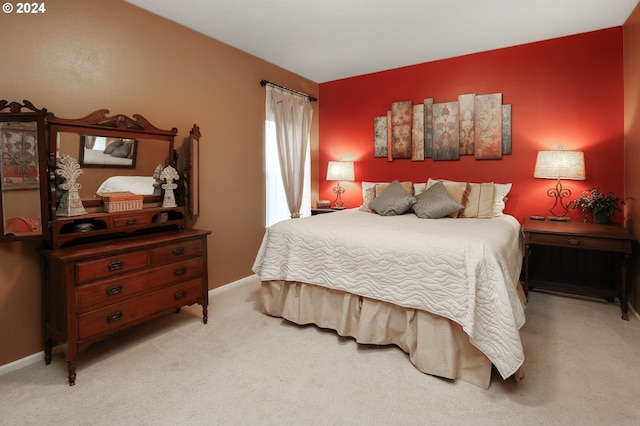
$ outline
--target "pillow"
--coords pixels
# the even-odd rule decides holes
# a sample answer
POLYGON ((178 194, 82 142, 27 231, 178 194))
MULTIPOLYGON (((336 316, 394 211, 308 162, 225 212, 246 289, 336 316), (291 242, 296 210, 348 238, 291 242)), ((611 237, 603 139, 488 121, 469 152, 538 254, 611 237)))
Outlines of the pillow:
POLYGON ((122 139, 118 139, 107 145, 103 153, 108 154, 112 154, 115 149, 119 147, 124 143, 122 139))
POLYGON ((465 206, 461 216, 465 218, 491 218, 493 215, 494 202, 495 186, 493 182, 488 183, 469 183, 470 188, 465 206))
POLYGON ((361 211, 369 212, 373 212, 369 206, 370 202, 374 199, 374 195, 375 191, 374 187, 371 187, 366 189, 362 206, 358 209, 361 211))
POLYGON ((458 212, 453 212, 448 216, 453 217, 460 217, 462 213, 462 209, 466 205, 469 189, 469 185, 465 182, 459 182, 444 180, 437 180, 429 178, 427 182, 426 189, 430 188, 431 186, 439 181, 443 183, 446 189, 455 201, 463 206, 458 212))
POLYGON ((493 217, 502 215, 505 207, 506 201, 508 200, 507 195, 512 187, 512 183, 505 184, 494 184, 495 188, 494 204, 493 209, 493 217))
POLYGON ((388 216, 399 215, 404 213, 411 209, 416 200, 397 180, 395 180, 383 189, 369 204, 370 208, 381 216, 388 216))
MULTIPOLYGON (((368 189, 373 189, 377 184, 381 184, 386 182, 373 182, 363 181, 362 184, 362 195, 364 200, 366 197, 366 193, 368 189)), ((375 195, 375 192, 372 194, 375 195)))
POLYGON ((413 205, 413 209, 417 217, 421 218, 434 219, 445 217, 462 209, 463 205, 455 200, 450 194, 443 183, 439 181, 431 185, 431 186, 416 197, 417 202, 413 205))
POLYGON ((416 196, 423 192, 425 189, 426 191, 426 182, 424 183, 414 183, 413 186, 413 195, 416 196))
MULTIPOLYGON (((411 195, 414 195, 413 190, 413 183, 410 181, 402 181, 404 182, 399 182, 399 183, 404 190, 411 195)), ((379 183, 374 186, 375 191, 374 194, 374 198, 380 195, 380 193, 390 185, 390 183, 379 183)))
MULTIPOLYGON (((359 210, 369 212, 373 211, 369 208, 369 203, 375 198, 377 194, 381 193, 383 189, 389 185, 389 182, 371 182, 363 181, 362 183, 363 203, 359 210)), ((413 186, 412 182, 401 182, 401 184, 406 191, 413 195, 413 186)))
POLYGON ((127 158, 131 153, 133 142, 128 142, 124 143, 120 146, 114 149, 110 156, 114 157, 123 158, 127 158))

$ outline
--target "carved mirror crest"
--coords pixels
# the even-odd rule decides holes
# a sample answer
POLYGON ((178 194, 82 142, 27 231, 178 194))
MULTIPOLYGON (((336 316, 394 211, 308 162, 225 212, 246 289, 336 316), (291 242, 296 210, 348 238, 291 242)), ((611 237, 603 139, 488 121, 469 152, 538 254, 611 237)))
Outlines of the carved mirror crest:
POLYGON ((0 210, 2 217, 0 223, 0 239, 11 240, 42 238, 44 225, 48 223, 46 160, 45 116, 48 110, 36 108, 31 102, 24 100, 22 104, 0 100, 0 151, 1 155, 0 170, 0 210))

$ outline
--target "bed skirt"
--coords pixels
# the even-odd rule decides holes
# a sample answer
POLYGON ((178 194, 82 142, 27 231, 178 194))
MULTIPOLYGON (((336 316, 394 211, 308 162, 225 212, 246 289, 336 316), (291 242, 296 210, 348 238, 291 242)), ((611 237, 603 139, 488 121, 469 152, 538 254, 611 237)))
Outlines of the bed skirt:
MULTIPOLYGON (((360 344, 396 345, 406 352, 414 366, 422 372, 452 380, 459 379, 486 389, 490 384, 492 369, 491 361, 478 349, 469 342, 469 338, 460 325, 446 318, 420 310, 400 307, 396 305, 306 283, 282 281, 263 281, 261 287, 261 311, 266 314, 283 318, 299 325, 314 324, 320 327, 334 330, 341 336, 351 336, 360 344)), ((522 367, 513 377, 518 380, 524 376, 522 367)))

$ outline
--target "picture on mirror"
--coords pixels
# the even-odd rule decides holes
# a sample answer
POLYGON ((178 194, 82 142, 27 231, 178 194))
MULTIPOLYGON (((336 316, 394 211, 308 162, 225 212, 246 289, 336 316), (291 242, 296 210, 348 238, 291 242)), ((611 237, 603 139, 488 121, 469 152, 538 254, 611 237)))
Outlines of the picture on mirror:
POLYGON ((79 162, 82 167, 124 168, 136 168, 137 139, 85 135, 81 135, 79 162))

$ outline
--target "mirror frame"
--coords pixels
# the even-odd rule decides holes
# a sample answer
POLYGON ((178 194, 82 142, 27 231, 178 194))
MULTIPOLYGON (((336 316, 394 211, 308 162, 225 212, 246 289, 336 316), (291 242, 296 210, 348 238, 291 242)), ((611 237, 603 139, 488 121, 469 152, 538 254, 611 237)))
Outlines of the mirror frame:
POLYGON ((188 184, 188 197, 187 204, 188 214, 193 218, 199 216, 200 193, 199 186, 199 177, 200 167, 199 163, 200 143, 201 133, 198 125, 194 124, 189 136, 189 164, 186 171, 188 184))
MULTIPOLYGON (((38 230, 32 232, 18 235, 5 235, 5 221, 3 205, 3 193, 0 197, 0 241, 7 241, 41 239, 45 238, 50 221, 49 218, 49 208, 47 196, 47 153, 46 124, 45 119, 48 113, 46 109, 39 109, 27 100, 23 100, 22 104, 15 102, 9 102, 5 100, 0 100, 0 122, 36 122, 36 142, 35 153, 37 157, 38 171, 38 196, 40 204, 40 223, 33 226, 38 230)), ((0 191, 4 191, 3 184, 3 179, 0 179, 0 191)))
MULTIPOLYGON (((76 133, 80 135, 101 136, 130 139, 150 139, 168 143, 168 148, 165 167, 169 165, 175 167, 174 150, 174 139, 177 134, 177 128, 166 130, 160 129, 154 126, 140 114, 134 114, 132 118, 122 114, 108 115, 110 110, 100 109, 84 117, 77 119, 65 119, 56 117, 52 114, 47 115, 49 130, 50 168, 53 163, 51 171, 55 169, 57 150, 57 134, 63 132, 76 133)), ((94 200, 83 200, 83 206, 88 207, 100 207, 103 201, 99 198, 94 200)), ((55 200, 55 176, 49 175, 50 200, 55 200)), ((161 196, 145 195, 144 203, 149 203, 161 201, 161 196)), ((55 218, 56 202, 52 201, 51 206, 51 217, 55 218)))

